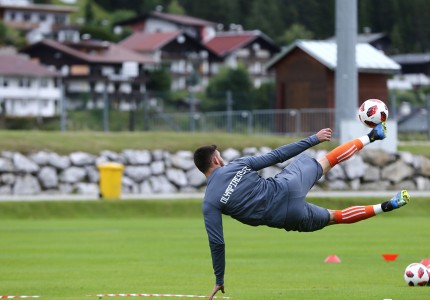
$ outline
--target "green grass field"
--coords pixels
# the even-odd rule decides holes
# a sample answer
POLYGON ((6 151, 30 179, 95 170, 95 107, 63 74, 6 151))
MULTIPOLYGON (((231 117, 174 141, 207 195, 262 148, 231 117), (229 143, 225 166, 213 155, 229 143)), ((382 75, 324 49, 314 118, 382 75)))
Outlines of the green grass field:
MULTIPOLYGON (((113 202, 94 201, 82 202, 40 202, 0 203, 0 295, 39 295, 43 299, 98 299, 95 295, 101 293, 160 293, 209 295, 214 282, 206 233, 200 211, 200 201, 123 201, 113 202)), ((248 227, 225 216, 224 225, 227 258, 225 296, 236 299, 428 299, 430 287, 407 287, 403 279, 403 270, 408 264, 430 256, 429 229, 430 198, 414 199, 407 207, 357 224, 332 226, 314 233, 297 233, 263 227, 248 227), (334 253, 343 261, 339 264, 323 263, 324 259, 334 253), (382 253, 396 253, 400 255, 395 262, 385 262, 382 253)), ((314 203, 334 208, 365 202, 355 199, 340 201, 336 199, 325 199, 314 203)))

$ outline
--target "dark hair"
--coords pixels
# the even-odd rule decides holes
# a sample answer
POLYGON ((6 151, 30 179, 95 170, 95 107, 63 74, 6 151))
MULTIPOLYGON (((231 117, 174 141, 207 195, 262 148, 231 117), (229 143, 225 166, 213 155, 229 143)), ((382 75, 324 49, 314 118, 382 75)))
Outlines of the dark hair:
POLYGON ((194 153, 194 163, 199 170, 204 174, 208 171, 211 166, 211 159, 214 154, 217 147, 216 145, 207 145, 209 146, 204 146, 197 149, 194 153))

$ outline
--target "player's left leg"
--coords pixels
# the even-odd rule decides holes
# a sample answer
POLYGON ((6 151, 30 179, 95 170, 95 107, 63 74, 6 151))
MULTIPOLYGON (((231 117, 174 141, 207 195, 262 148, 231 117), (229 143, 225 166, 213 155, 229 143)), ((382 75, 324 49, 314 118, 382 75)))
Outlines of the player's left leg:
POLYGON ((345 143, 339 146, 331 151, 325 156, 319 159, 318 160, 323 169, 324 174, 337 164, 348 159, 363 148, 365 146, 377 140, 383 140, 386 136, 386 127, 385 122, 379 124, 374 128, 366 135, 355 139, 345 143))
POLYGON ((330 216, 330 220, 328 225, 335 224, 348 224, 358 222, 367 219, 376 215, 383 212, 388 212, 401 207, 407 204, 410 200, 410 196, 406 190, 402 190, 395 195, 391 200, 375 205, 359 206, 355 206, 351 207, 341 210, 329 210, 330 216))

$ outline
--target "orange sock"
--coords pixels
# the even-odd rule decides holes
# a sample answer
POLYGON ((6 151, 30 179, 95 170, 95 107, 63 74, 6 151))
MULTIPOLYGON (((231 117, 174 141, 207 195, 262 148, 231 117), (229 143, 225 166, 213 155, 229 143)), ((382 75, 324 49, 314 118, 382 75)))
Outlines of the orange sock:
POLYGON ((369 205, 365 206, 355 206, 351 207, 341 210, 335 210, 334 221, 337 223, 354 223, 363 220, 367 219, 376 215, 375 213, 374 206, 372 205, 369 205))
POLYGON ((348 159, 364 147, 364 145, 361 139, 358 138, 343 144, 337 147, 328 153, 327 152, 326 157, 332 167, 341 162, 348 159))

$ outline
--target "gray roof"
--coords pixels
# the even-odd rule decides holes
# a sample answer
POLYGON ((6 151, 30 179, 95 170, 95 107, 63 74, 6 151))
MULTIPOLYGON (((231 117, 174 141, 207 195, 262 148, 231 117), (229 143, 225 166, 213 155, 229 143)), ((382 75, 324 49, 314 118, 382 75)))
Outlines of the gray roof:
MULTIPOLYGON (((267 68, 270 69, 293 50, 299 48, 317 60, 331 70, 335 70, 337 66, 337 43, 334 41, 323 40, 325 41, 313 40, 297 40, 296 42, 287 48, 274 58, 267 64, 267 68)), ((397 73, 401 70, 401 66, 382 52, 374 47, 367 43, 357 43, 356 48, 356 59, 358 71, 365 73, 383 73, 390 74, 397 73)))
POLYGON ((426 63, 430 62, 430 53, 413 53, 409 54, 404 54, 394 55, 390 57, 395 61, 400 64, 419 64, 426 63))

